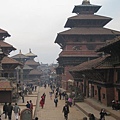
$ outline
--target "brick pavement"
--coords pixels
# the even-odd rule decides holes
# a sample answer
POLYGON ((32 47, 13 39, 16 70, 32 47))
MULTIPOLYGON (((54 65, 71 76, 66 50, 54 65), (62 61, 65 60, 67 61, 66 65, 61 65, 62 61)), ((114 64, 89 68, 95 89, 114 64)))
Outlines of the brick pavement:
MULTIPOLYGON (((25 107, 26 109, 26 101, 31 100, 33 101, 34 108, 33 112, 34 110, 34 117, 38 117, 39 119, 40 120, 64 120, 62 110, 62 108, 65 102, 64 100, 59 100, 57 109, 54 105, 53 99, 51 100, 49 96, 49 94, 50 88, 48 87, 45 89, 44 87, 40 87, 35 93, 34 91, 32 95, 25 96, 25 103, 22 103, 22 99, 20 99, 18 100, 18 104, 20 107, 22 111, 25 107), (46 100, 44 108, 42 110, 41 107, 39 105, 39 103, 41 96, 45 91, 46 95, 46 100)), ((101 108, 103 108, 107 109, 107 111, 111 113, 112 116, 114 116, 114 114, 119 117, 117 118, 116 119, 110 116, 106 116, 106 120, 120 120, 120 115, 120 111, 113 111, 110 107, 106 107, 103 105, 90 99, 86 99, 85 102, 76 103, 76 106, 72 106, 70 109, 69 120, 83 120, 81 119, 89 114, 87 113, 91 113, 95 114, 96 117, 99 118, 99 112, 101 108), (96 110, 93 106, 93 105, 96 106, 96 110)), ((3 105, 1 103, 0 105, 0 113, 2 113, 2 109, 3 105)), ((12 114, 12 120, 16 120, 14 118, 14 114, 12 114)), ((5 117, 4 116, 2 116, 2 120, 7 120, 3 118, 5 117)), ((13 102, 12 104, 14 104, 13 102)), ((53 97, 54 99, 54 96, 53 97)))
MULTIPOLYGON (((35 116, 39 118, 41 120, 64 120, 63 113, 62 114, 62 109, 65 103, 65 100, 59 100, 58 105, 58 107, 55 107, 54 102, 54 95, 52 96, 52 100, 50 99, 49 92, 51 91, 49 87, 46 88, 46 89, 43 87, 41 87, 39 91, 38 101, 37 104, 35 116), (43 109, 39 106, 40 96, 41 98, 41 96, 45 91, 46 96, 45 105, 43 109)), ((86 116, 84 113, 79 110, 76 106, 72 106, 70 109, 69 118, 68 120, 82 120, 82 118, 86 116)))

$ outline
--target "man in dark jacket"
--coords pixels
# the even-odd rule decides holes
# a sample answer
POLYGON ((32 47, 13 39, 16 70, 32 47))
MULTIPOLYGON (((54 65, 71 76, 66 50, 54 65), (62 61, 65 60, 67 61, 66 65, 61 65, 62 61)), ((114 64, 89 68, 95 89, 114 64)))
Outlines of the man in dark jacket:
POLYGON ((12 120, 11 119, 13 107, 11 104, 12 103, 9 103, 8 108, 8 120, 12 120))
POLYGON ((64 107, 63 105, 63 111, 62 111, 64 114, 65 119, 67 120, 68 119, 69 107, 67 103, 66 102, 64 107))
POLYGON ((7 118, 8 110, 8 106, 6 102, 3 107, 3 111, 5 115, 5 120, 7 118))

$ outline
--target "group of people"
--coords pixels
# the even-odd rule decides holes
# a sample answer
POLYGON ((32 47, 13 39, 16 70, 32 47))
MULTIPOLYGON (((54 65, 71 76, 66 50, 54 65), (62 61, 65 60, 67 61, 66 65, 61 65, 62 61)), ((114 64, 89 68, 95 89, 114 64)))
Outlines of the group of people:
POLYGON ((12 120, 12 111, 14 111, 15 116, 15 120, 18 120, 18 118, 20 114, 20 108, 17 104, 16 102, 14 106, 10 103, 9 104, 5 103, 3 106, 3 112, 5 115, 5 120, 8 116, 8 120, 12 120))
POLYGON ((33 105, 32 100, 28 101, 27 100, 26 108, 30 109, 32 114, 33 110, 33 105))
MULTIPOLYGON (((15 105, 12 105, 10 102, 9 104, 5 103, 3 106, 3 113, 5 114, 5 118, 6 120, 8 116, 8 120, 12 120, 12 111, 14 111, 15 119, 15 120, 19 120, 18 119, 20 115, 20 111, 21 111, 19 106, 18 106, 16 102, 15 105)), ((33 110, 33 104, 31 100, 29 101, 27 101, 26 108, 30 109, 32 114, 33 110)))
MULTIPOLYGON (((69 107, 71 107, 73 103, 73 101, 72 97, 68 96, 66 92, 65 91, 63 92, 60 91, 59 88, 55 88, 57 89, 53 91, 55 92, 51 91, 49 93, 51 101, 52 99, 52 94, 54 94, 54 103, 56 108, 58 104, 58 96, 60 101, 62 97, 65 101, 65 105, 63 107, 62 111, 64 114, 64 116, 65 120, 68 120, 68 115, 70 111, 69 112, 69 107)), ((101 109, 100 114, 99 112, 100 116, 100 120, 105 120, 105 116, 107 115, 107 111, 106 113, 105 109, 101 109)), ((46 94, 45 93, 41 96, 40 105, 43 109, 44 103, 45 105, 45 100, 46 94)), ((90 113, 89 116, 88 114, 89 120, 95 120, 95 118, 94 114, 90 113)), ((87 117, 84 117, 83 120, 87 120, 87 117)))

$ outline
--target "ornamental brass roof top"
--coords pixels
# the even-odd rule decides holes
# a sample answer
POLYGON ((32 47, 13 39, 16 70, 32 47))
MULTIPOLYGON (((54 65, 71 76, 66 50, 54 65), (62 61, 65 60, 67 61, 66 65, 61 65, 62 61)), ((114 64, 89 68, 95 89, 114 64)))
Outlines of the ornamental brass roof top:
POLYGON ((12 56, 12 58, 17 59, 29 59, 29 57, 28 57, 23 54, 22 53, 20 49, 19 54, 12 56))
POLYGON ((31 49, 29 49, 29 53, 26 54, 27 57, 37 57, 37 55, 33 54, 31 51, 31 49))
POLYGON ((82 5, 90 5, 90 1, 88 0, 83 0, 82 5))

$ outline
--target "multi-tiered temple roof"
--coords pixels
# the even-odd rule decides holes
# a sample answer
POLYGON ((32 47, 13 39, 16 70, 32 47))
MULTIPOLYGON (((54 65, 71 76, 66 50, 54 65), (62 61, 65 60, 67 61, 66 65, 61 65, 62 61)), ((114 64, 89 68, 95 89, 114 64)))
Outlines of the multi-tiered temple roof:
MULTIPOLYGON (((101 46, 105 44, 106 41, 114 38, 116 34, 117 37, 118 35, 119 37, 120 33, 119 31, 112 30, 104 27, 106 24, 112 20, 112 18, 98 15, 95 15, 95 13, 102 7, 100 6, 91 4, 89 0, 83 0, 82 4, 80 5, 76 5, 73 10, 73 13, 75 13, 78 15, 71 17, 69 17, 65 25, 66 29, 67 27, 71 28, 67 30, 59 33, 58 34, 56 38, 55 43, 59 44, 62 49, 62 51, 59 55, 58 62, 61 63, 61 61, 65 64, 64 60, 67 59, 68 56, 70 61, 70 57, 82 57, 79 59, 86 58, 85 60, 81 60, 82 62, 88 60, 96 58, 98 56, 95 51, 97 49, 101 46), (70 46, 74 45, 73 46, 73 47, 70 46)), ((68 64, 68 61, 67 62, 68 64)))

